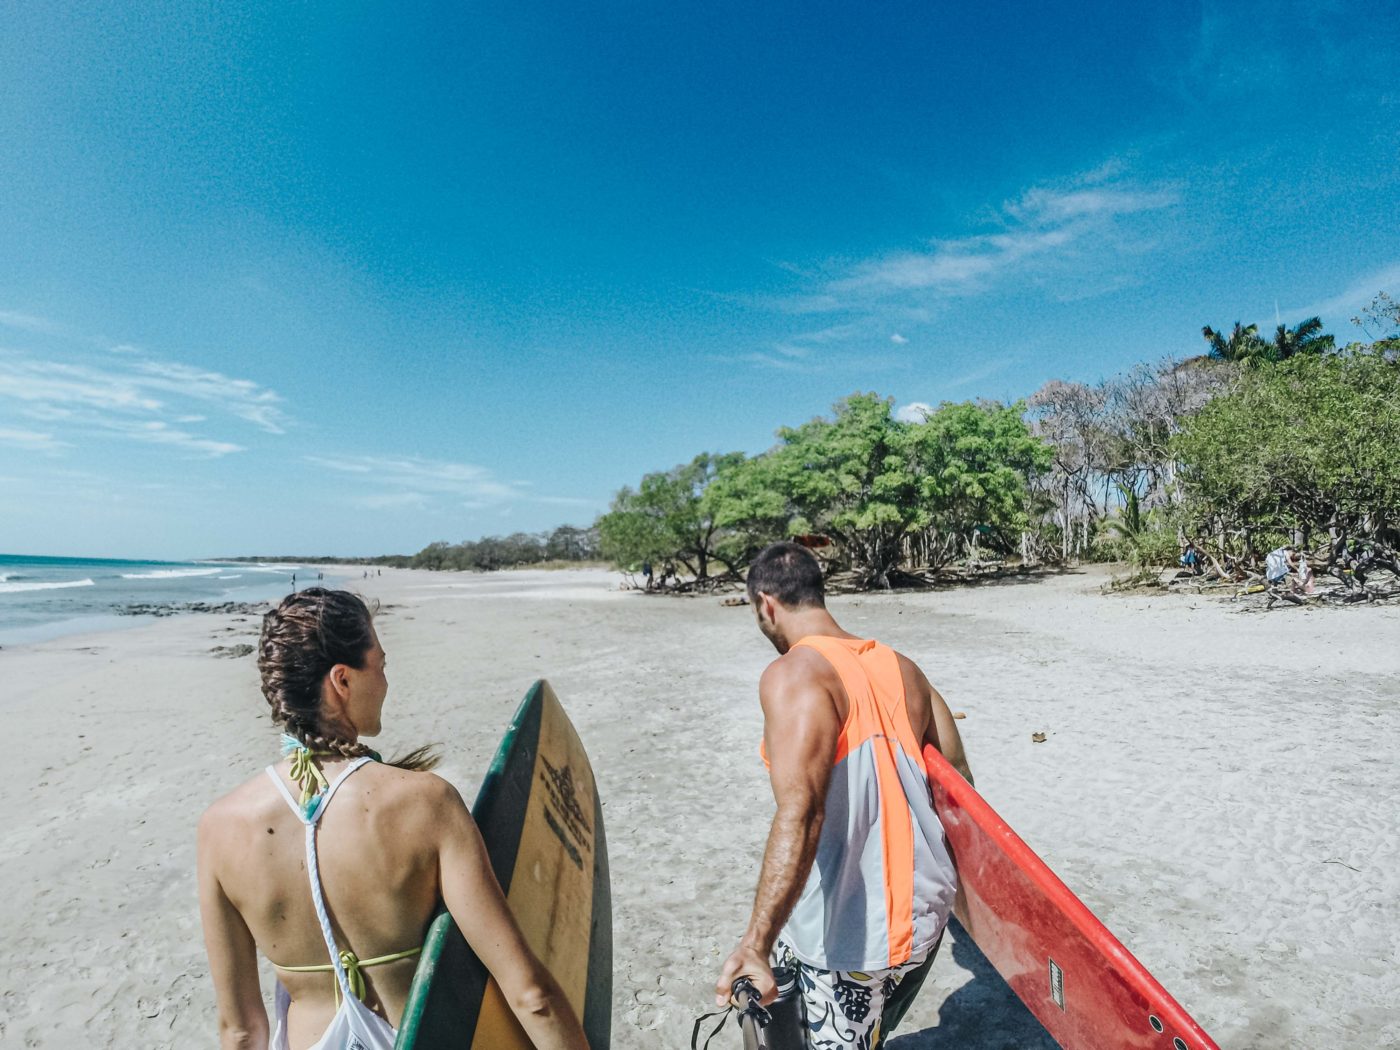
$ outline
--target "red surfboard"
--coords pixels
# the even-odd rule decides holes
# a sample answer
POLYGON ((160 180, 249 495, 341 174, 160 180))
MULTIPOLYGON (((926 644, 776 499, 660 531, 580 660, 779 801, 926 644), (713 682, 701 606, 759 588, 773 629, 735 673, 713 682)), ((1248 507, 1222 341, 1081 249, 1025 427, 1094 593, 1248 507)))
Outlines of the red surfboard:
POLYGON ((923 750, 934 798, 957 869, 965 905, 965 927, 973 941, 1063 1050, 1219 1050, 1218 1046, 1130 952, 1110 932, 931 744, 923 750))

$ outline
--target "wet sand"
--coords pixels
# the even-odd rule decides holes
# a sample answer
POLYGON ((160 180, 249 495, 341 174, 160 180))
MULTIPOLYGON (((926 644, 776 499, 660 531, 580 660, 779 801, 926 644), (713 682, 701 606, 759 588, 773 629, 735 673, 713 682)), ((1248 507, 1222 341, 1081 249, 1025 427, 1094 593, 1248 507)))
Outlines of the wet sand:
MULTIPOLYGON (((1400 609, 1249 612, 1203 598, 1102 596, 1094 571, 927 593, 833 598, 832 609, 849 629, 883 639, 919 661, 956 711, 981 792, 1224 1047, 1400 1047, 1400 834, 1393 815, 1400 782, 1394 747, 1400 727, 1400 609)), ((352 583, 386 602, 379 629, 392 662, 383 751, 440 740, 449 754, 443 772, 471 798, 512 710, 533 678, 550 678, 591 750, 605 804, 616 918, 613 1047, 688 1047, 693 1017, 708 1010, 715 971, 744 926, 772 804, 758 752, 757 675, 772 656, 747 611, 707 597, 673 599, 618 592, 616 574, 584 570, 470 575, 394 572, 352 583)), ((0 652, 0 701, 8 731, 0 876, 6 963, 0 983, 0 1046, 212 1045, 214 1016, 193 891, 193 824, 206 803, 271 760, 277 750, 251 656, 219 658, 210 650, 254 641, 257 619, 191 614, 112 634, 62 639, 0 652)), ((950 944, 891 1047, 984 1050, 1049 1046, 968 945, 950 944)))

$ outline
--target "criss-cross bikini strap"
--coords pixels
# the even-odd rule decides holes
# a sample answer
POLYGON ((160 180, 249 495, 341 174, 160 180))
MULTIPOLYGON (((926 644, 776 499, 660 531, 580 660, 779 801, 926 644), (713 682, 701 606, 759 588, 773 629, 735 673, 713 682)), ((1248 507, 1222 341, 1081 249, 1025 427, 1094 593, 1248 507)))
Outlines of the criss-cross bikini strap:
POLYGON ((266 773, 275 785, 293 813, 305 824, 315 824, 320 818, 334 793, 350 774, 373 759, 366 756, 355 759, 328 785, 327 789, 315 797, 313 806, 308 813, 300 806, 286 785, 275 765, 270 765, 265 768, 266 773))
POLYGON ((303 823, 307 822, 306 815, 291 794, 274 765, 270 765, 265 768, 265 772, 272 781, 293 812, 303 823))
POLYGON ((364 765, 375 760, 366 755, 351 761, 317 798, 317 803, 309 818, 312 823, 319 821, 320 816, 324 813, 331 799, 338 789, 351 774, 364 765))

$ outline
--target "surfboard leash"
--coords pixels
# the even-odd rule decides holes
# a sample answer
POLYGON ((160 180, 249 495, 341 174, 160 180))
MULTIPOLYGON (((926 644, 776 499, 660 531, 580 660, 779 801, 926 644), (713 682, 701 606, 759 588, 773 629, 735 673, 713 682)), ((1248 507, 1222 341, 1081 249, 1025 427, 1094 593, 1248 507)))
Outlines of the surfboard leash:
POLYGON ((734 997, 744 996, 747 1004, 741 1008, 736 1006, 733 999, 723 1009, 707 1013, 696 1018, 692 1033, 691 1050, 708 1050, 711 1041, 721 1030, 732 1013, 738 1012, 739 1016, 736 1021, 745 1016, 751 1017, 759 1028, 765 1028, 771 1021, 771 1016, 768 1010, 761 1005, 759 993, 751 981, 746 977, 741 977, 734 983, 733 992, 734 997), (703 1044, 698 1043, 703 1022, 718 1016, 718 1021, 705 1040, 703 1044))

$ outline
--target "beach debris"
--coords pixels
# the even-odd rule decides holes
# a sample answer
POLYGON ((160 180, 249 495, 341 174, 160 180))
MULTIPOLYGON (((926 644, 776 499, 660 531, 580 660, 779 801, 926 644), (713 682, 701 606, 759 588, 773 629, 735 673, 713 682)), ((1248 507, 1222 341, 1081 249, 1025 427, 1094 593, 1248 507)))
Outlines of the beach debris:
POLYGON ((1034 743, 1039 743, 1047 741, 1047 734, 1043 732, 1033 732, 1031 738, 1034 743))
POLYGON ((117 615, 128 616, 145 616, 166 617, 186 612, 221 614, 241 614, 247 616, 261 616, 271 608, 269 603, 226 602, 222 603, 192 602, 175 602, 171 603, 133 603, 113 605, 113 610, 117 615))
POLYGON ((210 653, 219 658, 240 658, 252 654, 255 648, 252 644, 241 644, 226 646, 220 645, 209 649, 210 653))
POLYGON ((727 607, 736 607, 747 606, 749 602, 746 596, 738 596, 727 598, 722 600, 721 605, 727 607))
POLYGON ((962 711, 956 711, 952 713, 952 718, 960 720, 966 718, 966 713, 962 711))

